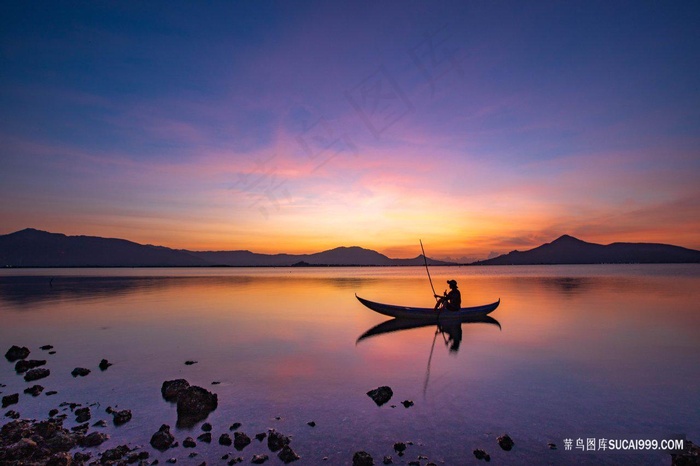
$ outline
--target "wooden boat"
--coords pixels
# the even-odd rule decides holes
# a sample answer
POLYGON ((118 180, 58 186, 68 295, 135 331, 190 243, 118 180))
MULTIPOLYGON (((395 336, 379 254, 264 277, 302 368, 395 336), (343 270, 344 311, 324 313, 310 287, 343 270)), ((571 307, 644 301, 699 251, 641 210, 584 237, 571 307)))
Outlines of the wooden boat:
POLYGON ((381 314, 393 317, 405 319, 418 319, 436 322, 439 320, 470 318, 480 316, 485 316, 497 308, 500 303, 500 299, 496 302, 484 305, 471 307, 464 307, 457 311, 450 311, 444 310, 440 312, 436 312, 433 308, 419 308, 384 304, 370 301, 355 295, 358 300, 364 305, 370 309, 381 314))

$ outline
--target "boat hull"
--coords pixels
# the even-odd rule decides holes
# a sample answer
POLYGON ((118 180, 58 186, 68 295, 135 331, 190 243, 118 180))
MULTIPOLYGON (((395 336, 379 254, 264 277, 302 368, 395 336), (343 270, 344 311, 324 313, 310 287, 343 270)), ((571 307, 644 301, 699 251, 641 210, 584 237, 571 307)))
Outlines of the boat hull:
POLYGON ((500 299, 494 303, 478 306, 462 308, 458 311, 452 311, 444 310, 440 312, 436 312, 433 308, 421 308, 401 306, 379 303, 367 300, 356 295, 356 298, 365 306, 374 311, 384 315, 404 319, 418 319, 437 322, 438 320, 471 318, 481 316, 485 316, 497 308, 500 303, 500 299))

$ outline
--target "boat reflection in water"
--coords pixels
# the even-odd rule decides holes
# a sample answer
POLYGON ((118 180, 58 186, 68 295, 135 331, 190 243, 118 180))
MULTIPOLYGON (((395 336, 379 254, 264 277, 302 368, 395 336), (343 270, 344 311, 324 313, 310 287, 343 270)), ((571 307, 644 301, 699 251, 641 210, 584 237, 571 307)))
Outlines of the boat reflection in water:
POLYGON ((365 332, 356 340, 356 344, 364 340, 374 336, 406 330, 432 326, 436 327, 427 364, 424 384, 423 389, 423 396, 426 396, 430 375, 431 364, 438 335, 441 335, 445 345, 449 347, 449 352, 457 354, 462 340, 462 324, 487 324, 494 325, 501 329, 499 321, 489 316, 483 316, 478 316, 455 318, 446 318, 438 319, 437 325, 434 318, 425 320, 415 319, 393 318, 377 325, 369 329, 365 332))

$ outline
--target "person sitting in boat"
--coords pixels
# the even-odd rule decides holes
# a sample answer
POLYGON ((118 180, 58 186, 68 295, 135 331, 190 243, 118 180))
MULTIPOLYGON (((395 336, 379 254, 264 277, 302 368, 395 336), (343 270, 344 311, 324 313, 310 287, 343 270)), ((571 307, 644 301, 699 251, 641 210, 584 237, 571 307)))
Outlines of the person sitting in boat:
POLYGON ((457 286, 457 282, 454 280, 448 280, 447 283, 449 285, 450 289, 449 293, 445 292, 442 296, 436 294, 434 298, 439 298, 435 306, 435 310, 441 309, 451 311, 459 311, 461 307, 461 294, 457 286))

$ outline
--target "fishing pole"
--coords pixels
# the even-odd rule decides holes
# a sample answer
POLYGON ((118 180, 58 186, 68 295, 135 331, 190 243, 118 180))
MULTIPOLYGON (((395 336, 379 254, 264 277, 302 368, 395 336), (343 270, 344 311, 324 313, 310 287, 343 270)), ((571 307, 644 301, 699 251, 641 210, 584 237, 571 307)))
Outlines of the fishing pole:
POLYGON ((435 291, 430 274, 425 253, 422 242, 423 241, 419 239, 424 260, 424 262, 431 287, 434 296, 436 300, 438 299, 436 295, 435 291))

